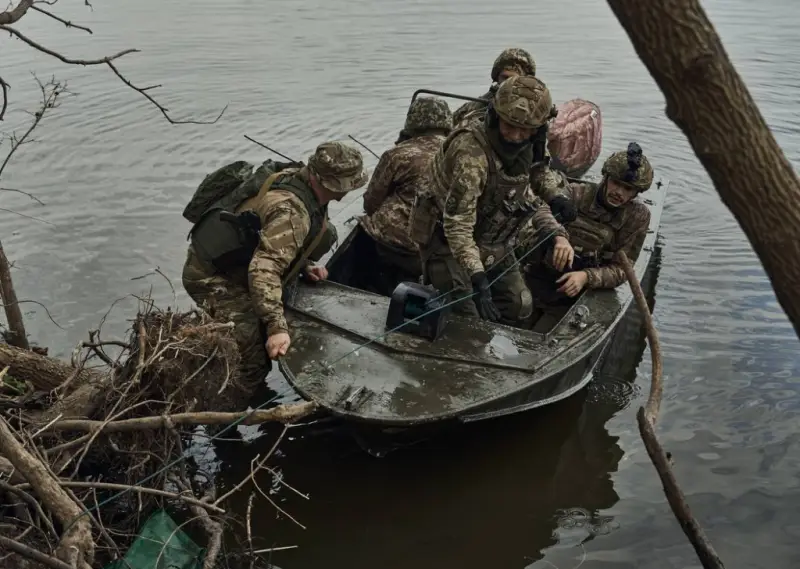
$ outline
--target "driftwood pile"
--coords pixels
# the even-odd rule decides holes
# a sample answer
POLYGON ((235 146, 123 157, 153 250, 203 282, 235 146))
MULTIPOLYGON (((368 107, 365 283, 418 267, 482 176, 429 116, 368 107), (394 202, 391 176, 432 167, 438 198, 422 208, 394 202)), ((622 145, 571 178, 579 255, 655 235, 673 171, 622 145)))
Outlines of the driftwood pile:
MULTIPOLYGON (((223 496, 216 499, 213 477, 197 477, 199 466, 183 458, 183 451, 198 425, 215 425, 252 424, 274 421, 287 423, 313 412, 312 403, 246 411, 247 395, 239 389, 236 372, 240 356, 232 336, 232 323, 215 321, 199 309, 184 313, 157 310, 147 302, 135 318, 128 341, 101 339, 98 331, 89 332, 89 339, 76 348, 70 364, 45 356, 40 349, 25 350, 0 342, 0 567, 41 567, 85 569, 102 566, 123 556, 149 514, 166 506, 188 517, 207 533, 205 568, 215 567, 220 550, 226 499, 244 486, 252 474, 223 496)), ((264 468, 266 456, 257 465, 264 468)))

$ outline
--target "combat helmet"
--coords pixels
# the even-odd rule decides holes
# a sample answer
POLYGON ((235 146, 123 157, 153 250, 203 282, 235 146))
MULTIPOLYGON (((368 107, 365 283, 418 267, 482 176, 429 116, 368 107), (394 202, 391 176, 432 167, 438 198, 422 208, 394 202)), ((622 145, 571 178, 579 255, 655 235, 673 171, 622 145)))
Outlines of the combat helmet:
POLYGON ((536 66, 532 56, 526 50, 519 48, 510 48, 502 51, 495 61, 491 71, 491 77, 492 81, 497 82, 500 74, 503 70, 509 69, 513 69, 520 75, 526 75, 535 76, 536 66))
POLYGON ((493 98, 492 105, 493 110, 503 121, 520 128, 532 128, 537 129, 547 123, 548 120, 556 116, 556 111, 549 89, 542 81, 532 76, 514 76, 501 83, 493 98))
POLYGON ((653 182, 654 172, 649 160, 644 156, 640 145, 635 142, 630 142, 626 151, 619 151, 611 155, 605 162, 602 167, 601 173, 609 178, 635 188, 639 192, 647 191, 653 182))
POLYGON ((453 126, 453 116, 446 101, 438 97, 417 97, 409 106, 403 130, 408 135, 412 135, 419 132, 438 129, 449 133, 453 126))

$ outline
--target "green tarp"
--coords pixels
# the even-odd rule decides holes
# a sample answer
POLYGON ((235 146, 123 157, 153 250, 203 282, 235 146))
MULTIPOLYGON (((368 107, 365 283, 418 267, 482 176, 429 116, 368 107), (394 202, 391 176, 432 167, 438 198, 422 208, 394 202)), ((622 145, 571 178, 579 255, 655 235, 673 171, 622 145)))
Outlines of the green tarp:
POLYGON ((123 558, 112 562, 103 569, 201 569, 205 549, 199 546, 182 530, 178 526, 165 510, 158 510, 147 521, 123 558))

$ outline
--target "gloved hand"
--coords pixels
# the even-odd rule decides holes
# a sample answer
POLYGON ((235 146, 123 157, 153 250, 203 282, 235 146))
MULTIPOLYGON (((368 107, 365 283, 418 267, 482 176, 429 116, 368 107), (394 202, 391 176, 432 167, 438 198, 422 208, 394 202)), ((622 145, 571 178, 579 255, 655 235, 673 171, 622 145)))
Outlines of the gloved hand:
POLYGON ((558 220, 559 220, 561 224, 569 223, 575 220, 577 216, 577 210, 573 202, 569 198, 562 196, 555 196, 548 204, 554 216, 559 216, 558 220))
POLYGON ((471 280, 473 290, 476 294, 473 298, 479 314, 481 318, 495 322, 500 319, 500 313, 492 300, 489 282, 485 273, 481 271, 472 275, 471 280))

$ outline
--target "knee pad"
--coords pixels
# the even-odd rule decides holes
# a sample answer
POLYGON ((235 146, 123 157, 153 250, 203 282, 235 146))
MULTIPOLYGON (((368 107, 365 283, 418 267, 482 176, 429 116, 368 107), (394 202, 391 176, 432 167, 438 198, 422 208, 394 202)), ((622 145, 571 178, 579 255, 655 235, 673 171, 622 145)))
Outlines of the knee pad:
POLYGON ((519 293, 517 316, 519 320, 526 319, 530 317, 533 311, 533 301, 531 293, 526 287, 519 293))

